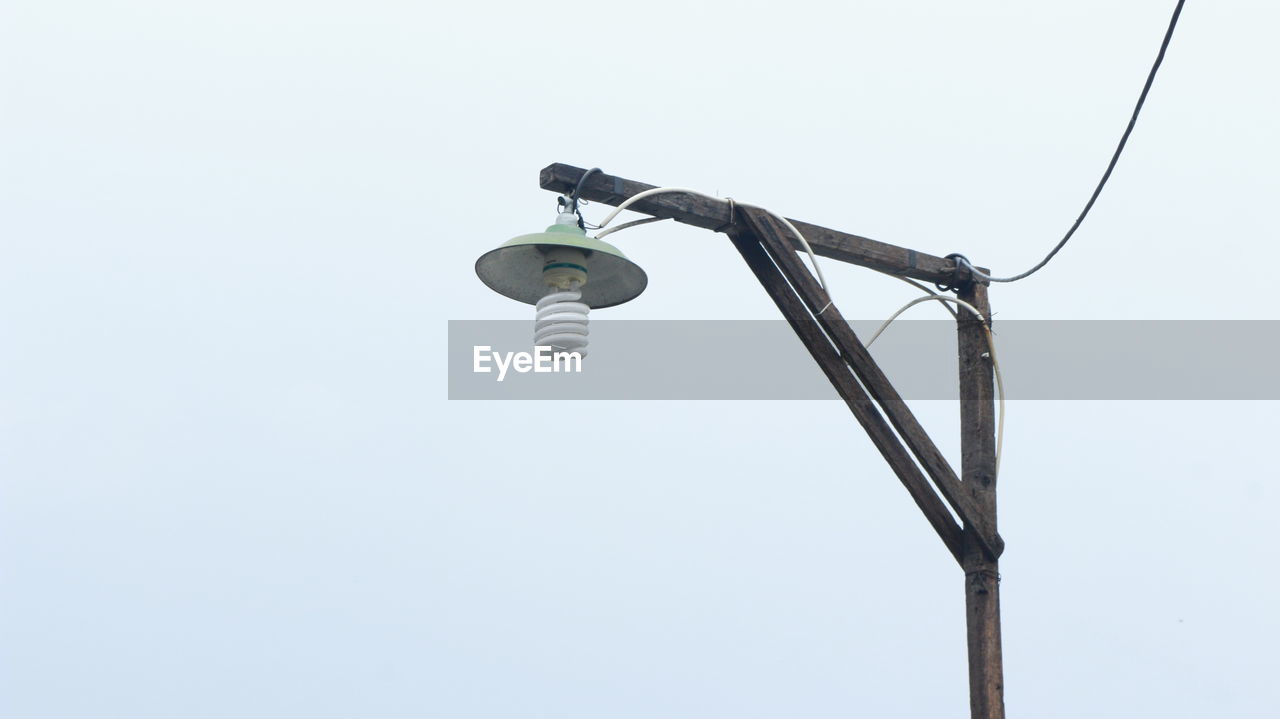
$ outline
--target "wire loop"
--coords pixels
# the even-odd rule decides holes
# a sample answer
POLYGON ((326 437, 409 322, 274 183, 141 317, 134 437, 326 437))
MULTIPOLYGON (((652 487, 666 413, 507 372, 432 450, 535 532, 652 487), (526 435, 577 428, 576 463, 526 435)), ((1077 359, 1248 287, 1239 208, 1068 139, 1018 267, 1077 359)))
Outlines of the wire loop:
POLYGON ((729 217, 728 221, 720 226, 713 229, 714 232, 723 232, 732 227, 736 224, 736 216, 735 218, 736 205, 735 200, 731 197, 726 197, 726 199, 729 204, 729 217))

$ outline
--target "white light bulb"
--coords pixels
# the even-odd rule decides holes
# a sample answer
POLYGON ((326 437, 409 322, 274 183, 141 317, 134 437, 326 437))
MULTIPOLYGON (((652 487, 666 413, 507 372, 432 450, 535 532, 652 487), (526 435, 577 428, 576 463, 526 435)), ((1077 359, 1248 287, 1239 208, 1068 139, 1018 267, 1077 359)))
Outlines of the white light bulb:
POLYGON ((581 288, 587 281, 585 252, 576 248, 566 247, 554 247, 544 251, 544 260, 543 278, 549 290, 537 303, 534 336, 534 346, 548 346, 555 352, 575 352, 585 358, 588 341, 588 318, 589 306, 581 301, 581 288))

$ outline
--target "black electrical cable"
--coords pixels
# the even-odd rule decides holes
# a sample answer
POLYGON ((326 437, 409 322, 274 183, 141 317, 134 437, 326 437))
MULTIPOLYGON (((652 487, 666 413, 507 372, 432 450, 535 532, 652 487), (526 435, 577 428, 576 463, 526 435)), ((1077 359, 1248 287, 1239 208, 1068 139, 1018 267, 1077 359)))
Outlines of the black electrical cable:
POLYGON ((594 167, 585 171, 580 178, 570 196, 568 211, 578 216, 578 224, 581 229, 586 230, 586 223, 579 209, 580 196, 586 180, 594 173, 603 173, 600 167, 594 167))
POLYGON ((1136 124, 1140 112, 1151 88, 1157 72, 1163 60, 1184 4, 1185 0, 1178 0, 1156 58, 1147 78, 1127 126, 1105 171, 1083 210, 1065 235, 1049 253, 1036 265, 1023 273, 1009 277, 999 278, 990 276, 976 269, 962 255, 956 258, 956 262, 965 264, 973 274, 988 281, 1005 283, 1019 280, 1029 276, 1045 266, 1068 242, 1082 223, 1098 198, 1114 169, 1136 124))
POLYGON ((590 176, 595 173, 603 173, 600 167, 594 167, 585 171, 577 183, 571 197, 572 211, 577 212, 580 198, 585 183, 590 176))

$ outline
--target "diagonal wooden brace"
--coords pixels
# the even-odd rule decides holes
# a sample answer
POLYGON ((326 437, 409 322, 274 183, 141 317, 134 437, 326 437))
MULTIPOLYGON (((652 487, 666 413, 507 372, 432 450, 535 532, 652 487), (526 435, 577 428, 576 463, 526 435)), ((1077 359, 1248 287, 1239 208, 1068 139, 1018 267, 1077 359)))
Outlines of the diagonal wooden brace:
POLYGON ((994 518, 982 511, 969 487, 962 483, 952 468, 832 302, 829 296, 802 262, 786 238, 788 231, 769 215, 754 209, 741 209, 739 215, 746 228, 757 237, 822 328, 907 446, 915 456, 940 492, 968 528, 972 528, 987 553, 994 559, 1003 552, 1004 543, 994 528, 994 518))
POLYGON ((804 303, 753 234, 744 231, 731 233, 730 237, 748 265, 859 422, 958 563, 963 561, 963 531, 900 442, 819 325, 806 308, 804 303))

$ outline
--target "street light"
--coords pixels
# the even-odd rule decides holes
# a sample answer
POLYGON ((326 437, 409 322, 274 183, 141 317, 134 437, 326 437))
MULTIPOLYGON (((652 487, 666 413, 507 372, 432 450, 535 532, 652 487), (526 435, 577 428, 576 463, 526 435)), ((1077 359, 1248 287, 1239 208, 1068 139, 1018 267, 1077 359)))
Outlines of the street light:
POLYGON ((555 223, 542 232, 518 236, 481 256, 475 264, 476 273, 487 286, 500 294, 536 307, 534 344, 585 356, 588 332, 588 311, 625 303, 640 295, 648 284, 645 272, 613 245, 587 236, 579 223, 575 200, 563 208, 555 223))
POLYGON ((599 235, 664 218, 726 234, 870 438, 964 572, 972 717, 976 719, 1004 719, 999 607, 999 557, 1005 545, 997 530, 995 496, 998 452, 993 379, 995 360, 987 318, 991 316, 986 287, 977 269, 946 258, 788 219, 760 207, 683 188, 657 187, 557 163, 542 169, 540 187, 563 194, 558 221, 544 232, 521 236, 480 257, 475 268, 483 283, 501 294, 538 307, 534 344, 585 348, 587 310, 622 303, 640 295, 647 282, 644 272, 613 246, 586 235, 577 208, 580 198, 616 205, 598 226, 604 227, 622 210, 632 208, 650 217, 600 231, 599 235), (954 303, 967 311, 958 314, 962 464, 956 473, 832 301, 815 256, 819 254, 904 278, 919 288, 921 280, 954 288, 957 297, 929 293, 928 299, 954 303), (813 264, 806 268, 798 253, 808 254, 813 264))

